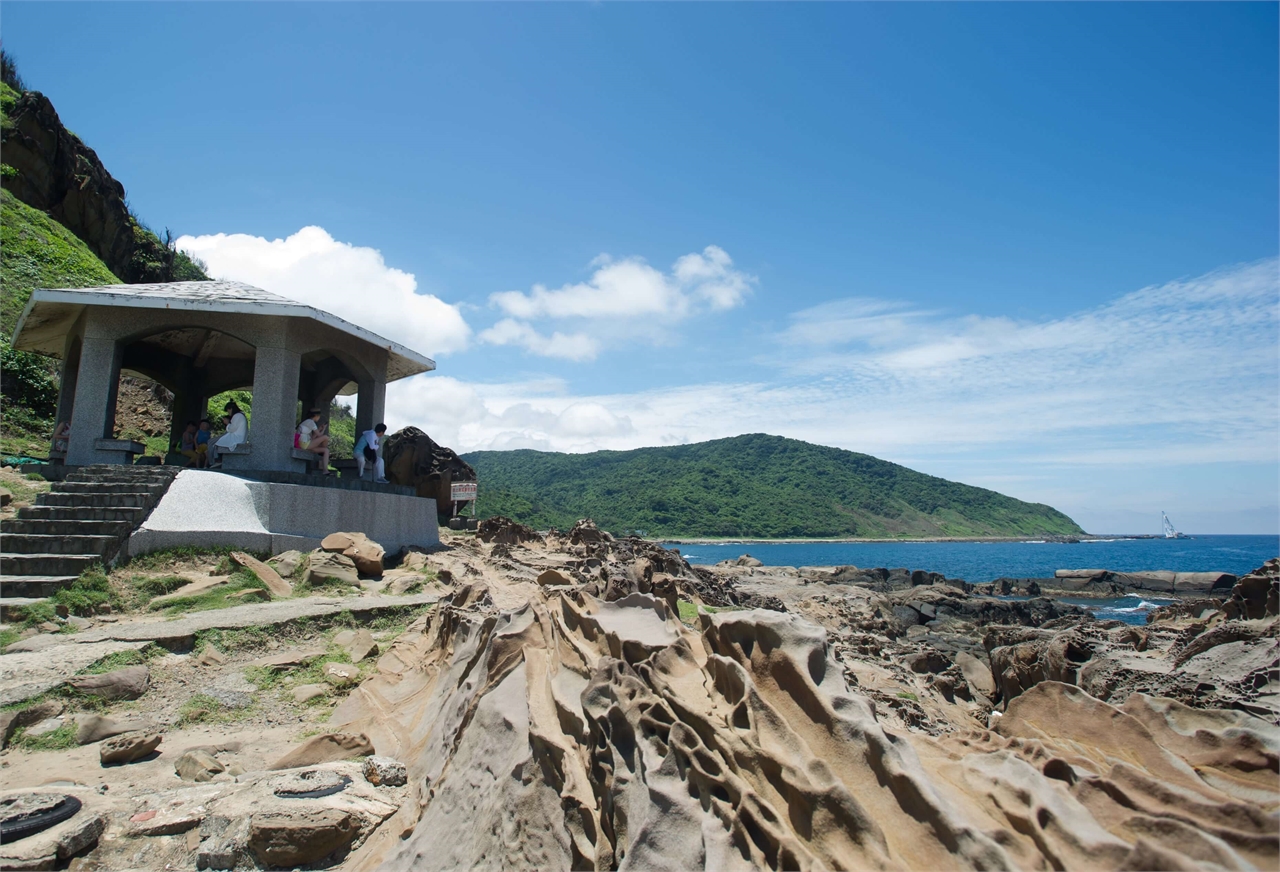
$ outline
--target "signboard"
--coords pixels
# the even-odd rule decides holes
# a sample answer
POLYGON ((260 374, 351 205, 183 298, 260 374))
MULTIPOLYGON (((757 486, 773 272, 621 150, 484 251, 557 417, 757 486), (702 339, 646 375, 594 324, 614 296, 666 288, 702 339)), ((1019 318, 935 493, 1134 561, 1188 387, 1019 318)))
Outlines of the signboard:
POLYGON ((451 485, 451 500, 455 502, 462 501, 474 501, 477 497, 477 482, 453 482, 451 485))

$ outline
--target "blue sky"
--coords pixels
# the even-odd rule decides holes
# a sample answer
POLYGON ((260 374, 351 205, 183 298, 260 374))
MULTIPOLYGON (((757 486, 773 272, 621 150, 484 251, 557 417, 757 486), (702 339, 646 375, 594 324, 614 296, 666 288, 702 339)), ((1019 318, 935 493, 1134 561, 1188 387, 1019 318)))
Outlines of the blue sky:
POLYGON ((1275 532, 1280 523, 1280 358, 1278 352, 1277 6, 1273 4, 555 4, 6 4, 0 31, 29 85, 50 95, 66 124, 96 150, 145 221, 177 231, 214 272, 322 305, 436 357, 439 372, 391 388, 390 424, 416 423, 454 447, 624 448, 766 431, 861 451, 1061 508, 1094 532, 1156 530, 1161 509, 1191 532, 1275 532))

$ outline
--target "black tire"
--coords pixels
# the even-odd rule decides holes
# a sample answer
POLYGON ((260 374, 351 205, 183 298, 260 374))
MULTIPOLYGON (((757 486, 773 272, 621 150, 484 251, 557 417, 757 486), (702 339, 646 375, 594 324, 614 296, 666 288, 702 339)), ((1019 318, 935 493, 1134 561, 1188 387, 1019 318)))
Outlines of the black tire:
POLYGON ((74 816, 80 809, 82 805, 80 800, 72 796, 64 796, 62 802, 50 809, 10 820, 0 819, 0 843, 11 843, 43 831, 74 816))

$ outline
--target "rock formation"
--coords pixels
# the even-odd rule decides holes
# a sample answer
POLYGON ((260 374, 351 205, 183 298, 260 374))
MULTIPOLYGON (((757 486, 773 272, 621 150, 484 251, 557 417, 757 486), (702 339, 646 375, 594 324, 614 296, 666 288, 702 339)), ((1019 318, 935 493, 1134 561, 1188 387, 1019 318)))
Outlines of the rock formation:
POLYGON ((407 427, 387 437, 383 449, 387 477, 392 483, 414 487, 418 496, 436 499, 440 516, 452 515, 453 511, 450 486, 455 481, 476 481, 475 471, 452 450, 436 443, 424 432, 414 427, 407 427))

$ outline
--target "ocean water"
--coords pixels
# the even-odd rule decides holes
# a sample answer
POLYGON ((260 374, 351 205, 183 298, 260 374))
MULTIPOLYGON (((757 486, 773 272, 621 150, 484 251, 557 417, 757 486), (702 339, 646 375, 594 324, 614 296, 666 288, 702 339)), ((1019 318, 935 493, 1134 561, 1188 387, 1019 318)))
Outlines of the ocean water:
POLYGON ((1057 569, 1097 568, 1125 572, 1148 570, 1196 571, 1218 571, 1241 575, 1280 555, 1280 536, 1216 535, 1176 540, 1152 539, 1092 540, 1074 544, 1034 542, 852 542, 671 544, 665 546, 679 550, 690 563, 706 565, 748 554, 768 565, 783 566, 853 565, 863 568, 883 567, 930 571, 980 584, 999 578, 1041 578, 1053 576, 1057 569))
MULTIPOLYGON (((1150 539, 1092 540, 1074 544, 1035 542, 926 542, 778 543, 666 544, 679 550, 691 563, 706 565, 748 554, 772 566, 811 566, 852 565, 864 568, 875 567, 921 569, 982 584, 998 578, 1043 578, 1053 576, 1057 569, 1106 569, 1130 573, 1144 570, 1217 571, 1243 575, 1280 555, 1280 536, 1218 535, 1175 540, 1150 539)), ((1112 599, 1062 598, 1095 611, 1098 617, 1144 625, 1148 611, 1173 600, 1149 596, 1130 596, 1112 599)))

